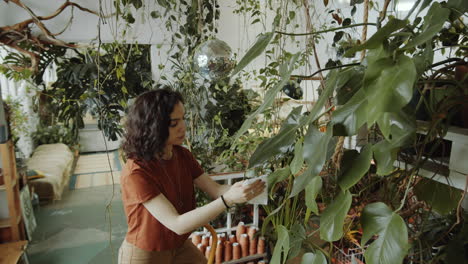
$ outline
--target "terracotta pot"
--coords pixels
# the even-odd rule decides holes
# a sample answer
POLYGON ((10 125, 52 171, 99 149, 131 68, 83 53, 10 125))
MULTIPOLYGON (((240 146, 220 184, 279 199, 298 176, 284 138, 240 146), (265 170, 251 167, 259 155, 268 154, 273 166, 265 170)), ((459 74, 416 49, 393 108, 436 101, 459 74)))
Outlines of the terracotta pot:
POLYGON ((210 236, 206 235, 204 235, 203 234, 201 243, 206 247, 207 247, 211 244, 209 244, 210 240, 210 236))
POLYGON ((233 251, 232 249, 233 254, 232 255, 232 259, 235 260, 240 259, 242 256, 242 252, 241 247, 239 243, 233 243, 232 245, 233 251))
POLYGON ((195 232, 194 234, 193 232, 191 239, 193 244, 196 245, 200 244, 202 239, 202 235, 197 232, 195 232))
POLYGON ((255 235, 259 229, 258 227, 254 226, 250 226, 247 231, 247 233, 249 237, 250 240, 254 239, 255 235))
POLYGON ((197 248, 203 253, 201 254, 205 254, 206 248, 207 247, 202 244, 200 242, 197 246, 197 248))
POLYGON ((258 239, 256 238, 252 239, 250 239, 249 244, 249 255, 253 255, 257 253, 258 241, 257 243, 258 239))
POLYGON ((221 264, 223 262, 224 252, 224 246, 222 242, 223 241, 218 241, 217 244, 215 256, 215 263, 217 264, 221 264))
POLYGON ((258 254, 262 254, 266 252, 265 245, 266 244, 265 237, 259 237, 257 247, 257 252, 258 254))
POLYGON ((244 223, 243 222, 239 222, 236 229, 236 238, 238 242, 240 242, 240 238, 242 234, 246 233, 246 227, 244 223))
POLYGON ((234 243, 238 242, 235 235, 234 234, 230 234, 232 235, 229 235, 229 241, 230 243, 234 243))
POLYGON ((220 233, 222 234, 218 234, 218 241, 226 242, 225 241, 227 240, 226 235, 226 233, 220 233))
POLYGON ((232 260, 233 248, 231 242, 227 241, 225 242, 224 243, 224 261, 228 261, 232 260))
POLYGON ((241 245, 242 255, 242 257, 245 257, 249 255, 249 239, 247 234, 242 234, 240 238, 239 244, 241 245))

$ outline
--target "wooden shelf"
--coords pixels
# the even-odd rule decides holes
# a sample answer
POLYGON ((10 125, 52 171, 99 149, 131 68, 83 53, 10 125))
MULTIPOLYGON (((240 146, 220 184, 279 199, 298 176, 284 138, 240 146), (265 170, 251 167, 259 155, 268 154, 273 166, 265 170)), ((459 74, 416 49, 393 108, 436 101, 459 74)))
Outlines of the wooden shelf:
POLYGON ((9 227, 10 227, 10 220, 8 219, 0 219, 0 228, 9 227))
POLYGON ((250 255, 245 257, 243 257, 240 259, 223 262, 221 263, 226 264, 234 264, 245 263, 247 262, 266 258, 267 254, 265 253, 261 254, 250 255))
POLYGON ((18 180, 18 176, 16 168, 16 161, 13 142, 9 139, 7 142, 0 144, 0 159, 3 171, 4 184, 0 188, 6 192, 6 197, 8 208, 8 215, 5 219, 0 219, 0 227, 2 230, 2 237, 0 237, 0 242, 13 242, 23 240, 26 238, 23 223, 21 223, 22 217, 20 198, 20 193, 18 180))
MULTIPOLYGON (((11 226, 10 221, 11 220, 7 218, 5 219, 0 219, 0 228, 4 228, 9 227, 11 226)), ((21 217, 17 217, 17 224, 16 222, 17 226, 20 222, 21 220, 21 217)))
POLYGON ((17 263, 24 251, 28 243, 28 241, 23 240, 21 241, 3 244, 0 244, 0 263, 17 263))
MULTIPOLYGON (((1 185, 0 186, 0 191, 5 190, 7 189, 5 184, 1 185)), ((13 189, 17 183, 16 179, 15 181, 11 182, 13 183, 13 187, 12 185, 13 189)))

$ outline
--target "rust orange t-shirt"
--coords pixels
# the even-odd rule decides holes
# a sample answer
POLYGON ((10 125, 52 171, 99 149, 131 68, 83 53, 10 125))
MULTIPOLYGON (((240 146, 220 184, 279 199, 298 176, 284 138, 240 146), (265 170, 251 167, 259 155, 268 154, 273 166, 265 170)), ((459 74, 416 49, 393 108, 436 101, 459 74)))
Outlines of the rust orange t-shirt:
POLYGON ((173 204, 180 215, 194 209, 196 205, 193 180, 204 173, 203 169, 188 150, 180 146, 173 146, 173 157, 169 160, 159 160, 155 159, 146 162, 132 159, 128 159, 122 171, 121 178, 121 185, 123 205, 127 219, 128 229, 126 236, 126 241, 144 250, 151 251, 159 251, 170 250, 181 247, 190 234, 178 235, 167 228, 156 219, 150 213, 143 205, 143 203, 153 198, 161 193, 173 204))

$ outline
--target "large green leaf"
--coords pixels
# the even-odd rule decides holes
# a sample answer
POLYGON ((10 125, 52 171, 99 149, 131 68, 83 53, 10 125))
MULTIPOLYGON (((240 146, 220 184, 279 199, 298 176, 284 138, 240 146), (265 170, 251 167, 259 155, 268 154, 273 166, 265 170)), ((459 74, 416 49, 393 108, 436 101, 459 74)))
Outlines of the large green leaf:
POLYGON ((420 12, 429 6, 432 1, 433 0, 424 0, 420 7, 419 12, 418 10, 417 16, 418 16, 420 12))
POLYGON ((343 190, 347 190, 358 182, 370 168, 372 156, 372 144, 367 144, 361 151, 360 155, 356 159, 354 163, 353 161, 353 166, 347 171, 344 174, 340 179, 338 183, 343 190))
POLYGON ((340 239, 343 235, 343 229, 344 221, 349 210, 351 205, 351 200, 352 198, 350 192, 346 190, 346 191, 340 193, 336 199, 329 205, 325 209, 320 218, 320 238, 327 241, 331 242, 340 239))
POLYGON ((282 264, 286 262, 288 253, 290 247, 289 236, 287 228, 281 225, 277 226, 277 233, 278 237, 273 253, 270 263, 275 264, 282 264))
POLYGON ((283 124, 278 134, 264 141, 260 144, 252 155, 250 159, 248 168, 252 168, 261 164, 277 154, 284 153, 288 150, 293 143, 295 139, 295 134, 298 127, 302 106, 293 109, 283 124))
POLYGON ((347 82, 340 82, 340 71, 334 70, 332 70, 327 76, 325 87, 325 88, 320 95, 319 98, 310 111, 310 113, 308 114, 306 119, 301 120, 301 126, 307 124, 309 124, 314 121, 319 116, 320 112, 323 108, 328 100, 333 94, 334 91, 340 84, 343 85, 347 82))
POLYGON ((288 258, 289 259, 296 257, 300 252, 302 248, 302 243, 306 238, 306 232, 303 226, 297 222, 292 225, 290 232, 289 230, 290 244, 290 250, 288 258))
POLYGON ((424 19, 423 25, 422 32, 418 35, 410 42, 403 49, 410 49, 422 44, 431 39, 443 28, 445 22, 448 18, 450 14, 450 10, 441 6, 439 2, 433 2, 424 19))
POLYGON ((231 76, 233 76, 239 72, 254 59, 263 53, 263 52, 266 48, 272 39, 274 35, 274 32, 267 32, 269 33, 260 34, 256 42, 247 52, 241 60, 236 66, 233 71, 232 70, 231 76))
POLYGON ((459 12, 458 16, 459 15, 463 14, 468 11, 468 2, 465 0, 448 0, 447 2, 447 6, 451 8, 457 9, 459 12))
POLYGON ((422 178, 415 187, 415 193, 418 199, 426 202, 431 205, 434 210, 443 215, 445 215, 449 213, 456 208, 461 196, 460 190, 454 188, 446 184, 440 183, 430 179, 422 178))
POLYGON ((236 133, 232 141, 237 141, 240 137, 242 135, 249 129, 252 123, 256 116, 272 105, 278 92, 279 92, 290 78, 291 73, 298 58, 300 53, 296 53, 290 60, 287 72, 281 75, 281 81, 277 83, 274 87, 267 91, 263 104, 253 112, 248 117, 244 122, 241 127, 236 133))
POLYGON ((367 122, 368 126, 372 125, 385 112, 397 112, 411 100, 413 93, 413 87, 416 80, 416 69, 412 59, 402 54, 400 54, 395 61, 390 58, 384 58, 376 61, 369 65, 366 71, 364 82, 364 87, 367 97, 367 122))
POLYGON ((374 157, 376 161, 377 165, 377 175, 383 176, 388 174, 392 172, 394 168, 393 164, 397 157, 398 147, 394 147, 392 144, 385 140, 382 140, 373 146, 374 157))
POLYGON ((365 68, 362 66, 356 66, 354 67, 350 67, 341 71, 340 72, 340 83, 337 84, 336 91, 336 95, 335 97, 336 101, 336 105, 342 105, 346 103, 362 86, 362 81, 364 76, 364 72, 365 68))
POLYGON ((354 95, 347 103, 339 108, 333 112, 331 121, 334 125, 334 136, 351 136, 356 134, 361 126, 364 125, 367 120, 367 104, 366 95, 362 88, 354 94, 354 95))
POLYGON ((303 255, 301 260, 301 264, 327 264, 327 261, 325 255, 320 251, 318 250, 314 253, 308 252, 303 255))
MULTIPOLYGON (((375 67, 375 62, 383 58, 387 58, 391 56, 391 53, 383 46, 385 45, 379 45, 379 46, 373 49, 369 50, 369 51, 363 61, 362 64, 366 66, 373 66, 375 67)), ((365 69, 367 70, 368 67, 365 69)))
POLYGON ((304 173, 300 175, 295 178, 293 188, 289 197, 293 197, 303 190, 312 179, 312 177, 318 175, 322 169, 326 159, 326 155, 322 154, 327 152, 327 147, 329 143, 332 136, 332 127, 328 125, 326 133, 321 133, 314 125, 310 125, 308 129, 307 133, 304 138, 304 144, 303 155, 306 162, 309 168, 304 173))
POLYGON ((405 145, 411 139, 415 136, 416 126, 416 121, 414 116, 407 115, 404 111, 400 111, 395 113, 384 113, 380 119, 377 122, 382 133, 387 140, 392 146, 397 147, 405 145))
POLYGON ((379 202, 367 205, 364 209, 361 218, 361 224, 363 228, 363 236, 361 242, 362 245, 366 244, 374 235, 378 235, 378 238, 372 242, 365 252, 365 259, 367 264, 393 264, 402 263, 403 259, 407 253, 409 248, 407 228, 402 218, 390 210, 384 203, 379 202))
POLYGON ((322 188, 322 178, 318 176, 315 176, 309 183, 306 187, 305 190, 305 201, 306 205, 311 211, 317 215, 319 215, 318 207, 316 202, 316 198, 318 194, 322 188))
POLYGON ((319 155, 326 152, 328 144, 333 133, 333 130, 331 126, 327 126, 326 132, 323 133, 318 130, 314 125, 310 125, 306 134, 304 137, 304 142, 303 155, 305 160, 309 167, 313 167, 313 172, 317 174, 321 171, 324 161, 325 155, 319 155))
POLYGON ((318 176, 318 174, 314 174, 313 171, 313 170, 310 166, 308 169, 304 171, 301 175, 299 175, 294 179, 293 188, 289 197, 290 198, 295 196, 303 190, 309 183, 314 177, 318 176))
POLYGON ((301 139, 296 142, 294 150, 294 157, 290 164, 291 169, 291 173, 294 175, 298 173, 302 167, 304 162, 303 151, 303 140, 301 139))
POLYGON ((289 167, 285 167, 276 170, 272 173, 268 175, 267 180, 267 185, 270 189, 270 191, 273 191, 274 189, 274 185, 277 183, 282 181, 288 177, 291 173, 290 169, 289 167))
POLYGON ((413 57, 414 63, 417 71, 417 75, 419 76, 423 74, 433 63, 434 56, 434 52, 433 47, 431 41, 427 41, 429 42, 426 42, 426 47, 422 52, 422 53, 413 57))
POLYGON ((353 54, 359 51, 366 49, 372 49, 376 48, 380 45, 394 32, 402 28, 407 25, 407 21, 391 18, 387 24, 381 28, 371 37, 362 45, 356 46, 350 49, 345 52, 344 57, 348 57, 353 54))

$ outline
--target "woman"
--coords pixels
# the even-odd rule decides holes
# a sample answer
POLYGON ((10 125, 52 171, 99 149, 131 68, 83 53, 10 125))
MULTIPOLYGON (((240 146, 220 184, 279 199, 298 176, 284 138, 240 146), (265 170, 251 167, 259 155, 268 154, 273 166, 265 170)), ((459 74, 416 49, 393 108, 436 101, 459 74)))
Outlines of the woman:
POLYGON ((206 263, 206 257, 187 239, 192 231, 212 220, 222 212, 235 204, 246 202, 261 193, 265 185, 261 180, 245 186, 240 181, 231 186, 218 184, 206 174, 190 152, 180 145, 184 142, 186 130, 184 118, 185 113, 182 96, 177 92, 165 88, 142 93, 134 102, 128 114, 125 126, 126 132, 123 147, 127 160, 121 176, 122 197, 128 225, 127 235, 119 251, 119 264, 130 263, 134 264, 153 263, 163 264, 168 263, 206 263), (195 207, 194 185, 209 194, 215 200, 199 208, 195 207))

